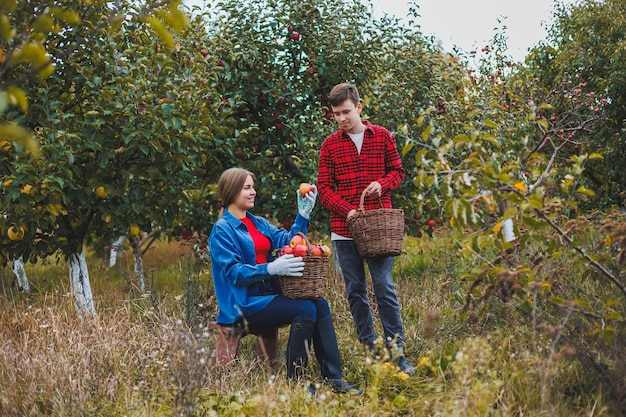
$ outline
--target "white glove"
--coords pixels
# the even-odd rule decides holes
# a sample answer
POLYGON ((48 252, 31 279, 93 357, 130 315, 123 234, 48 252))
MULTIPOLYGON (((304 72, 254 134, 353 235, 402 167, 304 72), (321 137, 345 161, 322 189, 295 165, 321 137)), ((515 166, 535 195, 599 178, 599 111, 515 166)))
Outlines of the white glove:
POLYGON ((267 268, 269 274, 274 275, 283 276, 302 277, 305 264, 302 257, 295 257, 291 254, 287 254, 280 257, 272 262, 268 263, 267 268))
POLYGON ((297 196, 298 212, 304 217, 308 219, 315 205, 317 196, 318 194, 317 187, 313 186, 313 191, 308 192, 305 196, 302 196, 298 190, 296 192, 297 196))

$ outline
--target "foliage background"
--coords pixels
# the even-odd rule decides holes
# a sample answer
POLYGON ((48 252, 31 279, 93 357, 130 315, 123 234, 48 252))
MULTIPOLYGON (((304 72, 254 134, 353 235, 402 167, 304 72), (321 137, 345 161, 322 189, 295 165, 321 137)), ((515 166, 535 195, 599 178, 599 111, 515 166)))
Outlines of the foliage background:
MULTIPOLYGON (((417 350, 409 353, 425 367, 423 377, 434 377, 453 384, 420 387, 457 396, 420 404, 405 399, 417 391, 403 391, 376 409, 377 390, 367 394, 372 408, 382 414, 404 408, 432 413, 524 413, 533 399, 538 414, 575 414, 586 408, 601 414, 623 409, 623 353, 626 241, 624 221, 624 18, 624 2, 587 0, 557 8, 549 38, 532 50, 524 64, 507 57, 506 30, 497 31, 489 45, 466 55, 445 53, 411 23, 403 27, 395 18, 373 19, 367 3, 351 0, 339 7, 325 0, 243 2, 224 0, 205 10, 187 10, 177 1, 152 2, 60 1, 53 3, 0 1, 0 265, 26 261, 45 270, 92 249, 101 254, 120 236, 128 236, 137 262, 146 256, 148 288, 160 262, 150 261, 148 247, 160 237, 193 239, 202 247, 221 207, 214 187, 222 170, 236 164, 257 173, 259 193, 254 211, 285 227, 293 220, 297 184, 315 181, 318 149, 324 137, 335 129, 326 99, 333 84, 351 80, 359 86, 367 118, 395 133, 408 179, 393 196, 395 206, 404 209, 408 236, 423 238, 407 248, 410 282, 428 283, 426 288, 408 286, 438 308, 410 298, 404 311, 417 350), (419 342, 439 319, 451 329, 437 346, 419 342), (494 352, 495 363, 467 362, 462 350, 494 352), (518 369, 503 368, 506 355, 528 360, 518 369), (512 329, 529 337, 510 351, 512 329), (511 220, 516 240, 506 239, 504 227, 511 220), (571 366, 560 367, 564 358, 574 358, 571 366), (537 391, 556 383, 554 391, 537 391)), ((128 317, 124 330, 135 328, 135 313, 146 325, 170 331, 154 355, 169 367, 178 343, 195 345, 192 317, 204 302, 157 299, 152 293, 134 294, 145 285, 127 276, 122 308, 105 296, 95 302, 108 321, 128 317), (188 332, 180 335, 176 317, 184 317, 188 332)), ((148 390, 104 355, 105 368, 130 380, 118 391, 113 377, 106 395, 126 398, 136 407, 135 389, 152 408, 154 395, 174 395, 167 406, 182 412, 183 400, 200 405, 196 395, 208 376, 201 371, 194 387, 143 362, 142 369, 169 388, 148 390)), ((40 289, 23 299, 6 284, 6 306, 29 303, 59 320, 56 330, 75 342, 67 356, 92 352, 88 335, 40 289)), ((30 321, 29 307, 3 308, 4 322, 15 338, 6 342, 5 356, 32 334, 22 329, 49 328, 50 322, 30 321)), ((74 275, 70 261, 70 287, 65 289, 60 273, 47 277, 55 294, 75 295, 90 284, 86 264, 74 275)), ((22 412, 100 408, 102 404, 72 403, 51 393, 22 412)), ((327 240, 327 212, 318 206, 313 214, 312 232, 327 240)), ((10 373, 5 386, 46 384, 27 373, 10 373)), ((83 394, 97 385, 88 364, 82 370, 93 377, 70 387, 83 394)), ((376 368, 363 381, 378 388, 388 380, 376 368)), ((5 363, 35 363, 41 355, 22 352, 5 363)), ((334 307, 347 335, 349 326, 339 297, 334 307)), ((226 405, 241 410, 248 397, 233 395, 226 405)), ((170 290, 197 291, 195 281, 187 279, 170 290)), ((55 335, 38 347, 42 353, 59 345, 55 335)), ((194 277, 193 267, 179 265, 178 276, 194 277)), ((103 269, 99 256, 89 258, 98 274, 103 269)), ((28 269, 36 288, 42 288, 35 269, 28 269)), ((139 339, 135 346, 155 346, 153 339, 139 339)), ((363 364, 351 365, 348 375, 357 375, 363 364)), ((114 352, 111 357, 125 358, 128 351, 114 352)))

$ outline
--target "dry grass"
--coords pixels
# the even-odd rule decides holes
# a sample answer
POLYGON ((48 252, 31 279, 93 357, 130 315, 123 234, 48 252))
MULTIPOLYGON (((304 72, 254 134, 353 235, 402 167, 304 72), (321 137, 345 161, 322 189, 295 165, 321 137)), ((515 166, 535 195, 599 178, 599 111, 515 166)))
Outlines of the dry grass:
MULTIPOLYGON (((403 313, 407 343, 406 355, 418 366, 418 373, 411 379, 397 373, 393 366, 368 360, 358 345, 340 274, 330 274, 326 296, 331 304, 347 379, 365 390, 364 396, 336 395, 322 386, 317 397, 307 396, 300 386, 286 381, 283 369, 275 372, 256 362, 254 337, 243 338, 238 361, 224 368, 210 369, 209 362, 216 336, 205 326, 217 310, 211 295, 209 270, 194 260, 189 249, 174 242, 159 242, 145 257, 150 293, 141 296, 133 284, 131 256, 127 254, 115 268, 108 268, 106 260, 90 257, 90 272, 99 314, 94 322, 78 322, 66 289, 67 272, 63 265, 27 266, 27 271, 36 291, 30 297, 14 293, 9 269, 0 272, 0 416, 169 416, 173 415, 220 416, 586 416, 612 415, 605 406, 601 391, 568 352, 554 351, 552 342, 515 315, 508 304, 495 305, 488 316, 477 322, 459 320, 457 296, 467 285, 458 278, 468 265, 454 256, 454 245, 444 235, 433 238, 407 239, 406 254, 398 258, 395 271, 403 313), (201 297, 199 324, 190 327, 186 301, 195 296, 201 297)), ((317 366, 312 359, 309 376, 319 383, 317 366)), ((283 358, 288 329, 282 329, 280 354, 283 358)))

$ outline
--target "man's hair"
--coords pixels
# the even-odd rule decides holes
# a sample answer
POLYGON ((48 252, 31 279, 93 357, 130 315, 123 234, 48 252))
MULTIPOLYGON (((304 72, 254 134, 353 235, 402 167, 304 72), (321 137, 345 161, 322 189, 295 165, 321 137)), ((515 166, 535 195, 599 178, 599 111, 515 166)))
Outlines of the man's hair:
POLYGON ((350 100, 355 106, 359 104, 360 100, 359 93, 357 87, 349 83, 342 83, 337 85, 331 90, 329 100, 331 106, 338 106, 345 102, 346 100, 350 100))
POLYGON ((217 190, 218 188, 218 194, 222 202, 223 208, 226 208, 236 200, 242 189, 248 176, 255 177, 252 173, 242 168, 234 167, 226 170, 222 173, 218 181, 217 190))

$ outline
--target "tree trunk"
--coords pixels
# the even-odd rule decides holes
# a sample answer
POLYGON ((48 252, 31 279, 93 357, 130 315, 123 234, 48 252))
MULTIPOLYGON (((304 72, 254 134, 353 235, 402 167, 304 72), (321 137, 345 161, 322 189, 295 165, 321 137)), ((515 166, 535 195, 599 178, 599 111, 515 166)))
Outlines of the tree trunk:
POLYGON ((79 253, 71 253, 69 256, 69 263, 71 290, 77 315, 81 319, 92 317, 96 315, 92 292, 91 292, 89 276, 84 249, 79 253))
POLYGON ((139 241, 132 241, 131 246, 133 251, 134 261, 134 269, 135 275, 139 283, 139 286, 142 293, 145 292, 145 284, 143 263, 143 259, 142 254, 140 249, 140 245, 139 241))
POLYGON ((121 236, 113 242, 110 251, 110 259, 109 266, 112 267, 116 265, 116 261, 118 256, 120 256, 122 252, 123 244, 126 238, 126 236, 121 236))
POLYGON ((512 219, 506 219, 506 220, 502 222, 502 228, 506 242, 510 242, 516 239, 516 236, 514 232, 512 219))
POLYGON ((18 287, 20 291, 26 293, 30 292, 30 288, 27 276, 25 270, 23 261, 21 257, 20 258, 13 260, 12 267, 14 273, 17 279, 18 287))

